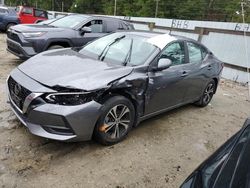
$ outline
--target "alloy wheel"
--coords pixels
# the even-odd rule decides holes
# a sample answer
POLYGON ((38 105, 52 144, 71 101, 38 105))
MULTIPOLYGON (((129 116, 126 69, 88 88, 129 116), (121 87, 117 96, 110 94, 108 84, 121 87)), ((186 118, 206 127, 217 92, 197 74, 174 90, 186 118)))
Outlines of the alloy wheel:
POLYGON ((211 100, 213 96, 214 92, 214 84, 212 83, 210 83, 207 87, 204 93, 203 98, 203 102, 206 104, 208 104, 211 100))
POLYGON ((104 120, 104 125, 100 127, 100 129, 99 130, 105 133, 112 139, 118 139, 124 135, 125 135, 129 127, 131 119, 131 113, 129 109, 126 105, 122 104, 119 104, 119 105, 114 106, 107 114, 104 120))

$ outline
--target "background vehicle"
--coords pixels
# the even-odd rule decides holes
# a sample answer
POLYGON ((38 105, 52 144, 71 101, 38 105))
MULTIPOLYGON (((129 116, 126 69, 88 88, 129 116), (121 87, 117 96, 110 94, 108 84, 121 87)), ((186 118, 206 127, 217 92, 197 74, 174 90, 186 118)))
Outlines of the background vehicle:
POLYGON ((11 27, 12 26, 20 23, 20 19, 19 21, 17 14, 15 10, 15 8, 10 7, 6 7, 0 6, 0 30, 3 31, 7 31, 9 27, 11 27))
POLYGON ((195 170, 185 181, 181 187, 182 188, 229 188, 250 187, 249 174, 250 176, 250 165, 249 161, 250 157, 250 119, 247 119, 242 129, 232 137, 224 144, 212 155, 195 170))
POLYGON ((17 56, 23 59, 26 59, 39 53, 47 50, 70 47, 80 47, 93 40, 97 38, 101 37, 117 30, 134 30, 133 25, 130 24, 122 20, 113 18, 97 16, 91 16, 75 14, 63 17, 45 25, 19 25, 12 28, 7 34, 7 50, 17 56))
POLYGON ((63 49, 44 52, 28 60, 12 72, 8 80, 9 96, 11 106, 19 118, 29 129, 33 134, 57 140, 71 141, 88 140, 93 136, 101 143, 107 145, 116 143, 125 138, 131 128, 143 120, 158 114, 189 103, 194 103, 201 107, 208 105, 216 90, 224 64, 216 58, 208 49, 193 40, 164 34, 132 31, 133 32, 118 32, 101 38, 86 45, 79 51, 75 49, 63 49))
POLYGON ((46 20, 48 19, 48 15, 47 11, 39 9, 38 9, 31 7, 22 6, 18 6, 16 9, 19 19, 21 24, 28 24, 37 23, 41 21, 46 20))

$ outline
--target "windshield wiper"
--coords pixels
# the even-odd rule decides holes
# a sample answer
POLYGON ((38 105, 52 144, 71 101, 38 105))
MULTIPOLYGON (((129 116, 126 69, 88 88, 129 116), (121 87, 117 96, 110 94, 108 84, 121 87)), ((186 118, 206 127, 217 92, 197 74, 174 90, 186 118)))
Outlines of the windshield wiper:
POLYGON ((132 50, 133 46, 133 39, 131 39, 131 41, 129 51, 126 57, 124 62, 123 63, 123 64, 125 67, 128 63, 129 62, 131 61, 132 50))
POLYGON ((110 47, 117 42, 126 37, 125 36, 124 34, 123 36, 121 36, 117 38, 113 41, 107 45, 98 57, 98 60, 104 61, 103 60, 105 57, 110 47))

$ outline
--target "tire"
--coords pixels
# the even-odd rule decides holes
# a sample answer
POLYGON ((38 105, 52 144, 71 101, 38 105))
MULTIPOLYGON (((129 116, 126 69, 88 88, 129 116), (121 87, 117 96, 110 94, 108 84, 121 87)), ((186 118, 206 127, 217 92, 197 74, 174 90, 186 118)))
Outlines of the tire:
POLYGON ((12 23, 9 23, 6 27, 6 31, 8 31, 9 28, 17 24, 12 23))
POLYGON ((53 45, 51 46, 46 50, 49 50, 60 49, 65 48, 63 46, 59 45, 53 45))
POLYGON ((112 145, 117 143, 123 140, 131 129, 134 124, 135 120, 135 109, 131 101, 126 98, 122 96, 114 96, 110 98, 103 104, 102 112, 100 117, 95 127, 94 134, 94 139, 98 142, 103 145, 112 145))
POLYGON ((198 101, 194 104, 200 107, 204 107, 208 105, 212 99, 216 89, 216 85, 214 80, 213 80, 209 82, 206 87, 199 101, 198 101))

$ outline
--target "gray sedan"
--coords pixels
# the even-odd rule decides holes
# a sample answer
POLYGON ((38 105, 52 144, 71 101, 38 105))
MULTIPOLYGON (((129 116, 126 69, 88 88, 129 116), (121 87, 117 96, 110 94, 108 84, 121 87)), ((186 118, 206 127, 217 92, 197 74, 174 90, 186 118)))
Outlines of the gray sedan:
POLYGON ((114 144, 125 138, 129 131, 143 120, 186 104, 193 103, 201 107, 208 105, 216 91, 224 65, 207 48, 193 40, 181 37, 164 34, 133 31, 115 33, 96 40, 80 49, 63 49, 44 52, 33 57, 12 71, 7 81, 9 101, 13 110, 22 123, 34 134, 39 136, 62 141, 84 141, 94 138, 101 143, 107 145, 114 144))

